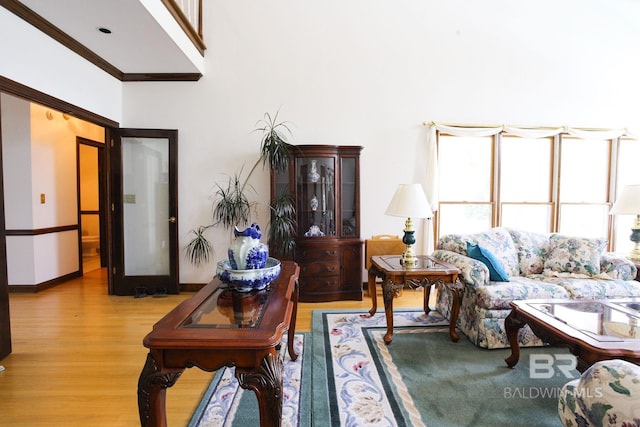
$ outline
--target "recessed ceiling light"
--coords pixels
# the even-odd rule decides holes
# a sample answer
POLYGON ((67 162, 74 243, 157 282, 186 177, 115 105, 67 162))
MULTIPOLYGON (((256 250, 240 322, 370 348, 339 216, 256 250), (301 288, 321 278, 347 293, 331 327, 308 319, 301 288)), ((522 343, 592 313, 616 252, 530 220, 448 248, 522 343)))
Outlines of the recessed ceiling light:
POLYGON ((99 27, 98 30, 99 31, 105 34, 110 34, 113 32, 109 29, 104 27, 99 27))

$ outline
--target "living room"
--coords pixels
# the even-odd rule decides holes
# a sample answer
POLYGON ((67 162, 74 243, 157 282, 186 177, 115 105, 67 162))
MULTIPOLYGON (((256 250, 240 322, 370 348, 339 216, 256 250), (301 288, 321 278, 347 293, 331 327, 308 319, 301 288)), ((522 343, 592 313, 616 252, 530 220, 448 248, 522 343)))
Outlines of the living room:
MULTIPOLYGON (((52 57, 48 48, 50 41, 4 9, 0 9, 2 33, 0 75, 119 123, 119 127, 179 129, 179 215, 180 246, 188 240, 188 230, 209 220, 211 191, 217 180, 255 162, 259 136, 251 131, 266 112, 279 112, 279 118, 290 123, 293 144, 363 145, 361 161, 361 234, 363 238, 383 233, 400 234, 404 220, 383 214, 399 182, 424 182, 427 174, 426 143, 428 128, 422 123, 431 121, 462 124, 498 124, 639 129, 637 101, 640 90, 637 73, 640 57, 636 52, 640 35, 636 25, 640 12, 635 2, 537 2, 534 6, 494 0, 478 4, 421 2, 326 2, 310 5, 287 1, 262 2, 203 2, 205 52, 202 78, 196 82, 119 82, 69 52, 52 57)), ((196 268, 181 259, 180 283, 204 283, 210 280, 214 266, 196 268)), ((258 200, 266 202, 270 191, 266 171, 252 182, 258 200)), ((225 254, 229 239, 227 230, 212 230, 215 254, 225 254)), ((430 251, 420 239, 417 251, 430 251)))

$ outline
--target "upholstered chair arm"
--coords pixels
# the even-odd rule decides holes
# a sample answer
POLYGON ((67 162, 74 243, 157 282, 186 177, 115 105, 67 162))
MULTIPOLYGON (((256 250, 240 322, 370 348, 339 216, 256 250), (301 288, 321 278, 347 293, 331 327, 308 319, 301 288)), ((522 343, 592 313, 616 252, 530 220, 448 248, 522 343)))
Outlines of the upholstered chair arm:
POLYGON ((618 359, 613 359, 595 363, 583 373, 579 379, 572 380, 562 388, 558 403, 558 413, 560 418, 565 426, 603 426, 611 425, 612 419, 617 426, 636 426, 640 421, 640 366, 618 359))
POLYGON ((611 279, 630 280, 634 280, 636 277, 637 269, 633 262, 622 256, 622 255, 608 252, 601 255, 600 268, 600 274, 605 275, 611 279))
POLYGON ((438 259, 453 265, 462 271, 461 272, 460 279, 466 284, 478 287, 489 283, 489 271, 486 265, 480 261, 471 258, 452 251, 439 249, 433 252, 432 256, 438 259))

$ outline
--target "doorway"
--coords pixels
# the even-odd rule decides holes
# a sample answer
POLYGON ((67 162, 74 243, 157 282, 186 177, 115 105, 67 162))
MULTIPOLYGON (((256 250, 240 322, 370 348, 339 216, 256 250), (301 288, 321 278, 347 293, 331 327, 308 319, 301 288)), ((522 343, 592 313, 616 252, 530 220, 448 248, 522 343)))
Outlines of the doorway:
POLYGON ((103 143, 83 138, 77 136, 77 162, 79 222, 80 236, 81 271, 84 274, 107 266, 107 257, 108 239, 104 209, 106 202, 106 185, 105 148, 103 143))

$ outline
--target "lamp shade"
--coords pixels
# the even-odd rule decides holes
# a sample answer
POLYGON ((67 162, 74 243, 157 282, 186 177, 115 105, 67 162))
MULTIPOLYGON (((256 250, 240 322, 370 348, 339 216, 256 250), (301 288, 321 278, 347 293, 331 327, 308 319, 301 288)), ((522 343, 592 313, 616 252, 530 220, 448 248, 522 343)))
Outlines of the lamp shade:
POLYGON ((640 214, 640 185, 628 185, 623 188, 621 193, 610 210, 610 214, 614 215, 623 214, 629 214, 636 215, 640 214))
POLYGON ((392 216, 396 216, 408 218, 429 218, 433 216, 427 199, 421 184, 400 184, 396 190, 390 203, 386 210, 385 214, 392 216))

